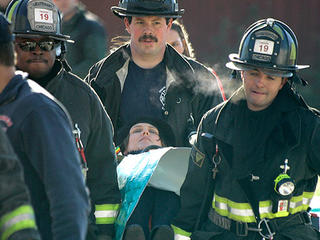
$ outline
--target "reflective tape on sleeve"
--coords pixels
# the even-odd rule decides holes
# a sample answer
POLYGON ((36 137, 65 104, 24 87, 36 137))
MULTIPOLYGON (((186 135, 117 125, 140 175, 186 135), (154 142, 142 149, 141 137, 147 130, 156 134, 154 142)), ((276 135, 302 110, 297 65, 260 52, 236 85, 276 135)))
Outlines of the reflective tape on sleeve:
POLYGON ((94 213, 96 220, 96 224, 112 224, 115 222, 118 212, 120 204, 103 204, 101 205, 95 205, 95 213, 94 213))
POLYGON ((174 231, 174 240, 190 240, 191 233, 183 230, 182 229, 177 227, 173 225, 171 225, 171 226, 174 231))
POLYGON ((9 238, 12 234, 18 231, 25 229, 34 229, 38 228, 36 226, 33 209, 30 205, 24 205, 18 208, 5 215, 0 219, 0 232, 1 240, 5 240, 9 238))
POLYGON ((174 235, 174 240, 191 240, 191 238, 189 237, 177 234, 174 235))

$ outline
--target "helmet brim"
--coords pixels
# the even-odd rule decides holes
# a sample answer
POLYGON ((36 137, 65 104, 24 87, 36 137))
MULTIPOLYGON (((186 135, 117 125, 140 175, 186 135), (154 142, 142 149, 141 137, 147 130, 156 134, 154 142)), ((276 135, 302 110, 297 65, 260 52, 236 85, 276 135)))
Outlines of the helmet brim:
POLYGON ((179 11, 174 13, 170 12, 164 12, 160 13, 156 11, 154 11, 148 10, 150 11, 144 10, 139 11, 141 10, 127 11, 126 9, 116 6, 112 6, 114 7, 111 7, 112 12, 118 17, 122 18, 126 17, 139 16, 159 16, 167 18, 171 18, 175 19, 177 18, 181 18, 184 13, 184 9, 180 9, 179 11))
POLYGON ((238 54, 234 53, 229 55, 229 58, 230 62, 226 63, 226 67, 233 70, 242 71, 257 69, 257 68, 262 70, 262 72, 271 76, 286 77, 291 77, 293 76, 293 72, 310 67, 310 65, 296 65, 291 68, 283 68, 278 66, 274 67, 269 67, 262 63, 261 64, 255 63, 256 64, 246 62, 246 61, 240 59, 238 54))
POLYGON ((16 32, 12 34, 16 37, 29 38, 34 38, 47 37, 60 41, 64 41, 70 43, 74 43, 74 40, 70 39, 70 36, 64 35, 59 36, 55 35, 52 35, 52 33, 49 33, 39 32, 39 34, 33 33, 35 32, 29 33, 22 33, 16 32))

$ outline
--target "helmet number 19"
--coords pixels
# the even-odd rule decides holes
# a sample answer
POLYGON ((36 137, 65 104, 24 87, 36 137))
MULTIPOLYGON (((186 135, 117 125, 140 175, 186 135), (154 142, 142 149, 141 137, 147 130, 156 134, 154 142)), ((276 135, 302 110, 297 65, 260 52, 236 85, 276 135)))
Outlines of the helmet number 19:
POLYGON ((269 40, 260 39, 256 39, 254 47, 254 52, 263 54, 272 55, 273 53, 274 46, 274 42, 269 40))
POLYGON ((45 9, 40 9, 36 8, 35 11, 35 20, 36 22, 47 23, 51 23, 52 25, 53 21, 53 15, 52 11, 45 9))

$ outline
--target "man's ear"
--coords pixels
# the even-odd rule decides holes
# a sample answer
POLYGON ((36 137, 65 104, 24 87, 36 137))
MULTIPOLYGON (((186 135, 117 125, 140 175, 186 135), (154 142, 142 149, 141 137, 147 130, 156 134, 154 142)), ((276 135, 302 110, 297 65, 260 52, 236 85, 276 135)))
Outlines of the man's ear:
POLYGON ((243 80, 244 78, 244 71, 242 69, 240 72, 241 79, 243 80))
POLYGON ((282 88, 288 80, 288 78, 282 78, 282 80, 280 88, 281 90, 282 88))
POLYGON ((170 18, 167 26, 167 29, 170 30, 172 25, 173 20, 174 19, 170 18))
POLYGON ((129 21, 127 17, 125 17, 123 21, 124 21, 125 27, 127 32, 130 34, 130 25, 129 21))

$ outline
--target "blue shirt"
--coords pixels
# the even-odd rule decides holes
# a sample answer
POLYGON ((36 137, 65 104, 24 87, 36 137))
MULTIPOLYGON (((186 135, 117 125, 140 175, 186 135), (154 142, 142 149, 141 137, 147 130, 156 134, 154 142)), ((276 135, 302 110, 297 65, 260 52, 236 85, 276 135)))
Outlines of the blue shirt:
POLYGON ((143 116, 147 116, 160 119, 164 119, 162 113, 164 108, 166 91, 166 67, 164 62, 159 63, 158 65, 151 69, 146 69, 142 68, 137 65, 132 61, 130 61, 128 69, 128 74, 124 86, 122 93, 121 99, 120 110, 120 115, 121 121, 123 125, 143 116))

